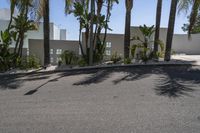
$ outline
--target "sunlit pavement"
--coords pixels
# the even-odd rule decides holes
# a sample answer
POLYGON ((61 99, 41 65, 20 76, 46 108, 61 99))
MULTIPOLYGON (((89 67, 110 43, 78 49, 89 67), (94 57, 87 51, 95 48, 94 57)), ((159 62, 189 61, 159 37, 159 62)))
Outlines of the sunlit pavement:
POLYGON ((93 70, 48 74, 37 74, 25 76, 0 76, 0 133, 200 133, 200 70, 192 67, 156 67, 134 68, 107 69, 98 71, 93 70))
POLYGON ((194 65, 200 65, 200 55, 173 55, 172 58, 173 59, 186 61, 193 62, 194 65))

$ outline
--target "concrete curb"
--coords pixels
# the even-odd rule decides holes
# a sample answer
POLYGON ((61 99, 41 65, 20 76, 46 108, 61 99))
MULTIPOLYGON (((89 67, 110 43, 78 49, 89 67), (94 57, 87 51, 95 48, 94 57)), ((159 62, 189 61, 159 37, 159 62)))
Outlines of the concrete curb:
MULTIPOLYGON (((59 69, 58 70, 40 71, 36 70, 31 72, 27 72, 11 73, 7 73, 3 74, 5 73, 0 74, 0 76, 18 75, 26 75, 37 74, 41 74, 43 73, 48 74, 64 72, 82 71, 90 70, 94 70, 109 69, 126 68, 131 68, 129 67, 135 68, 135 67, 139 68, 142 67, 140 68, 149 67, 170 67, 187 66, 200 66, 198 65, 197 65, 189 63, 153 63, 149 64, 135 64, 121 65, 117 65, 101 66, 93 66, 85 67, 75 68, 59 69)), ((39 70, 41 70, 40 68, 39 70)))

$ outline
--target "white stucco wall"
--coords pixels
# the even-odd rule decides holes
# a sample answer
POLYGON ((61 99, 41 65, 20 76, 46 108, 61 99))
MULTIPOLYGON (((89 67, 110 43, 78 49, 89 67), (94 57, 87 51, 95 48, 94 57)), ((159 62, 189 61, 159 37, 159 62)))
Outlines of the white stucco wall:
POLYGON ((191 37, 191 39, 188 39, 188 35, 181 35, 175 34, 173 40, 172 49, 177 53, 182 53, 192 55, 200 55, 200 34, 193 34, 191 37))

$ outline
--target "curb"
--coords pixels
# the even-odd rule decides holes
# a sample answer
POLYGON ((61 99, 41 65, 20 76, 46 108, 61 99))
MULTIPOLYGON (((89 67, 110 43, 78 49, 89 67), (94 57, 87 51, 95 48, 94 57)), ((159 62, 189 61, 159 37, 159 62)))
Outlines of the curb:
POLYGON ((191 66, 200 66, 198 65, 187 63, 175 63, 177 64, 169 63, 161 63, 159 64, 154 63, 150 64, 133 64, 121 65, 117 65, 101 66, 93 66, 77 68, 71 68, 54 70, 44 71, 38 71, 42 69, 37 70, 30 72, 26 72, 12 73, 0 74, 0 76, 4 76, 17 75, 25 75, 23 76, 34 74, 44 74, 42 73, 48 74, 64 72, 82 71, 90 70, 94 70, 109 69, 115 69, 124 68, 128 68, 132 67, 133 68, 138 67, 136 68, 152 67, 170 67, 191 66))

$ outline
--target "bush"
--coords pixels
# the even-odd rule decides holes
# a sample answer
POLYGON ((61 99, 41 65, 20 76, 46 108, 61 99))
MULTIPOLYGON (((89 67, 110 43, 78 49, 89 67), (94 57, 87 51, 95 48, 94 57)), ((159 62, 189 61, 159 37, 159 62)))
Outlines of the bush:
POLYGON ((6 71, 13 67, 15 56, 15 55, 9 52, 9 45, 11 45, 12 39, 12 34, 7 30, 3 31, 2 30, 0 35, 1 37, 0 43, 3 43, 1 44, 0 45, 0 71, 6 71))
POLYGON ((131 59, 129 58, 125 58, 124 60, 124 64, 131 64, 131 59))
POLYGON ((39 59, 34 56, 26 56, 28 57, 17 58, 17 67, 21 69, 30 69, 35 68, 36 69, 40 67, 39 63, 39 59))
POLYGON ((58 66, 61 66, 62 65, 62 61, 60 59, 58 62, 58 66))
POLYGON ((78 65, 81 67, 87 66, 87 61, 86 63, 85 59, 81 58, 80 60, 79 58, 78 65))
POLYGON ((78 59, 78 58, 74 52, 72 51, 65 50, 61 55, 62 62, 66 63, 65 64, 65 65, 69 65, 76 64, 76 63, 78 59))
POLYGON ((111 62, 112 60, 114 64, 115 64, 121 60, 122 59, 120 55, 119 56, 117 52, 113 53, 115 54, 112 54, 111 58, 111 62))

